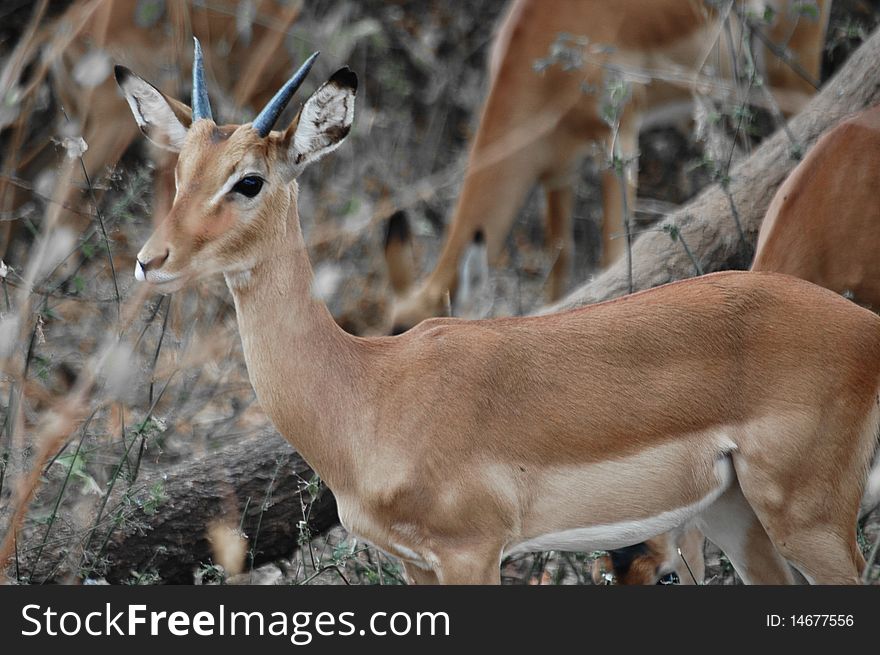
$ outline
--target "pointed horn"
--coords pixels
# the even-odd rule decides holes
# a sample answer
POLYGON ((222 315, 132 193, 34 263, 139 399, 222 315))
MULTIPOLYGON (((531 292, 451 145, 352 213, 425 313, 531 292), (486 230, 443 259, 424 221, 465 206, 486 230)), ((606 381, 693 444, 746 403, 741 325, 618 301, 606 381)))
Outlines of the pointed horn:
POLYGON ((202 119, 213 119, 205 81, 204 69, 202 51, 199 40, 193 36, 194 42, 193 77, 192 84, 192 122, 202 119))
POLYGON ((306 60, 290 80, 286 82, 254 120, 252 126, 262 137, 266 137, 272 129, 279 116, 308 74, 320 52, 315 52, 306 60))

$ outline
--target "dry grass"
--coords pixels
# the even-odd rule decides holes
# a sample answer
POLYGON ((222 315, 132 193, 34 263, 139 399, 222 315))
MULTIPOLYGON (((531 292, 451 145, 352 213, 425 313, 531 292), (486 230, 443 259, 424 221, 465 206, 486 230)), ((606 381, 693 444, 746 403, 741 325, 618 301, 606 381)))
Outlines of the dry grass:
MULTIPOLYGON (((162 488, 144 489, 138 476, 250 437, 266 424, 246 375, 229 295, 219 278, 169 297, 146 297, 131 275, 135 252, 148 235, 161 195, 163 163, 141 141, 102 143, 100 128, 82 142, 90 127, 110 125, 102 112, 119 113, 131 129, 134 124, 122 98, 101 93, 108 53, 127 47, 105 31, 99 44, 81 28, 101 9, 101 0, 78 0, 72 3, 8 4, 0 36, 0 258, 0 539, 0 559, 10 580, 26 583, 101 579, 107 543, 120 526, 138 521, 145 511, 161 511, 162 488), (81 11, 66 31, 51 27, 67 7, 81 11)), ((384 218, 397 208, 408 208, 415 222, 420 258, 428 267, 438 252, 443 227, 461 180, 467 139, 472 133, 485 85, 485 58, 493 24, 504 0, 477 0, 464 13, 441 1, 293 2, 280 23, 266 19, 261 2, 252 16, 239 11, 236 35, 265 28, 278 46, 247 47, 249 70, 267 70, 281 56, 289 69, 315 48, 324 52, 311 78, 318 81, 347 62, 363 79, 354 133, 346 146, 303 176, 300 209, 314 264, 331 280, 330 307, 345 328, 367 334, 383 328, 390 294, 381 256, 384 218)), ((400 583, 398 564, 337 530, 298 548, 290 560, 229 579, 293 583, 400 583)), ((710 179, 689 136, 661 129, 642 139, 641 188, 660 203, 682 203, 710 179)), ((541 303, 543 279, 550 264, 534 221, 540 203, 532 196, 511 238, 511 259, 496 280, 499 311, 526 312, 541 303)), ((554 553, 508 560, 502 572, 507 583, 588 583, 590 555, 554 553)), ((576 206, 577 279, 585 277, 595 263, 600 204, 594 164, 585 163, 576 206)), ((200 582, 224 579, 243 564, 233 516, 213 528, 218 560, 199 571, 200 582)), ((223 119, 246 120, 260 91, 243 82, 222 87, 217 59, 211 90, 223 119)), ((140 71, 154 71, 178 98, 188 99, 188 81, 176 74, 178 50, 172 48, 143 62, 140 71)), ((833 40, 844 44, 875 16, 873 7, 853 0, 853 9, 833 31, 833 40)), ((189 19, 173 12, 167 16, 142 15, 143 30, 157 29, 155 21, 170 21, 173 33, 187 33, 189 19)), ((215 1, 204 10, 236 17, 235 3, 215 1)), ((719 561, 711 569, 721 582, 733 580, 719 561)), ((132 582, 157 582, 147 571, 133 572, 132 582)), ((214 52, 232 45, 218 38, 214 52)))

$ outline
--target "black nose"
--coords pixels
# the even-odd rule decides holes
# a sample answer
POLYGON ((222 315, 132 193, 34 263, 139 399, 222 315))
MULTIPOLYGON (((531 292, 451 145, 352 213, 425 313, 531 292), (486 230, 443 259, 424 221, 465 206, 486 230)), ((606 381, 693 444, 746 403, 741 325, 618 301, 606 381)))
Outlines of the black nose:
POLYGON ((141 262, 138 258, 137 262, 139 267, 144 273, 150 270, 156 269, 162 266, 169 256, 171 250, 167 249, 163 255, 155 257, 146 262, 141 262))
POLYGON ((409 329, 407 326, 400 324, 395 324, 391 331, 391 335, 394 336, 402 334, 409 329))

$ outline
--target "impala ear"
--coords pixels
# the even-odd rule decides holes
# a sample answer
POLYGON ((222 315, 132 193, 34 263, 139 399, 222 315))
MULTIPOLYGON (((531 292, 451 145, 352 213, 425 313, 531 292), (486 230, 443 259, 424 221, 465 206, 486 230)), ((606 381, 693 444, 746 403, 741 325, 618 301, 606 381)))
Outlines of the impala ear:
POLYGON ((338 147, 349 133, 354 117, 354 104, 357 87, 357 75, 346 67, 339 70, 306 101, 296 119, 285 132, 283 137, 288 149, 287 163, 289 167, 288 175, 290 179, 297 177, 305 167, 338 147))
POLYGON ((139 127, 148 139, 160 147, 176 152, 182 148, 189 127, 192 121, 192 110, 182 102, 169 97, 125 67, 117 65, 114 69, 116 81, 129 105, 139 127))

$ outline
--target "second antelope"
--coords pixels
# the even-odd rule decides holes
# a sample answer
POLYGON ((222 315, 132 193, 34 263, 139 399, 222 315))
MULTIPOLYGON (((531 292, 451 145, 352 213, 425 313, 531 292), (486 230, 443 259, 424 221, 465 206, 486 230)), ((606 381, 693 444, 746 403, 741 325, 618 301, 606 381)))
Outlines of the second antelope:
POLYGON ((347 68, 337 72, 305 102, 298 116, 286 130, 272 130, 281 110, 307 73, 311 59, 251 124, 221 125, 214 123, 196 56, 193 111, 123 68, 116 76, 142 130, 156 143, 179 152, 176 197, 169 213, 138 254, 136 275, 167 293, 196 278, 223 273, 233 296, 249 375, 262 408, 334 492, 342 522, 349 530, 402 560, 409 580, 424 583, 499 583, 499 561, 509 553, 546 549, 583 550, 624 546, 692 521, 721 546, 746 582, 790 583, 787 561, 816 583, 857 583, 865 564, 856 541, 855 525, 870 466, 876 466, 880 376, 880 318, 819 287, 783 275, 730 272, 677 283, 591 307, 548 316, 481 321, 434 319, 401 336, 364 339, 344 333, 312 291, 313 275, 298 217, 296 179, 306 166, 337 147, 351 129, 357 78, 347 68))
POLYGON ((805 159, 795 168, 776 193, 761 225, 752 270, 778 272, 796 276, 850 297, 859 304, 880 312, 880 259, 875 251, 880 241, 880 207, 876 195, 880 179, 878 156, 880 149, 880 106, 876 106, 844 121, 821 137, 805 159))
MULTIPOLYGON (((546 240, 556 257, 548 282, 549 299, 556 300, 564 294, 574 246, 572 216, 576 165, 594 143, 601 143, 611 154, 615 140, 625 179, 623 186, 612 168, 603 171, 602 267, 612 263, 626 251, 624 216, 635 208, 638 135, 644 116, 674 105, 689 104, 700 63, 721 61, 716 75, 731 81, 736 67, 728 54, 741 48, 736 42, 713 44, 729 25, 728 40, 743 31, 733 5, 760 16, 765 6, 776 10, 775 22, 767 29, 767 39, 788 50, 808 77, 818 78, 831 0, 818 0, 816 18, 797 13, 800 3, 789 0, 755 0, 712 3, 695 0, 513 0, 494 41, 490 61, 490 87, 471 148, 462 188, 436 266, 420 284, 414 286, 415 271, 405 230, 390 230, 386 256, 395 296, 389 327, 396 334, 412 327, 425 318, 449 314, 449 297, 455 297, 461 256, 478 231, 484 232, 490 260, 498 257, 517 212, 531 187, 539 182, 545 191, 546 240), (573 71, 560 64, 536 73, 535 62, 547 57, 556 39, 564 32, 588 40, 582 68, 573 71), (628 71, 638 79, 620 117, 617 133, 608 125, 605 111, 614 104, 601 89, 613 88, 613 70, 628 71), (723 17, 729 9, 729 24, 723 17)), ((759 45, 755 61, 766 61, 765 77, 780 107, 789 114, 800 110, 815 88, 784 62, 759 45)))

